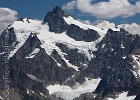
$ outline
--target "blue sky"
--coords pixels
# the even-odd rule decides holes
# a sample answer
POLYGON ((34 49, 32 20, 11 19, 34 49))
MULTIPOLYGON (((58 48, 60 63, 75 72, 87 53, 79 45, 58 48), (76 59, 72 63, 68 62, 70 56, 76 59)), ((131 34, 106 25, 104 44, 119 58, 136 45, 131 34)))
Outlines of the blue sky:
POLYGON ((59 6, 66 12, 70 15, 79 20, 84 21, 82 22, 93 24, 102 22, 109 21, 109 23, 115 23, 115 25, 126 24, 136 23, 139 27, 140 21, 140 0, 0 0, 0 24, 1 26, 4 25, 3 21, 4 22, 9 22, 11 17, 11 22, 17 18, 21 18, 29 17, 33 19, 36 19, 43 20, 43 19, 47 13, 47 12, 52 11, 52 10, 55 6, 59 6), (8 9, 9 15, 7 14, 7 10, 6 10, 2 8, 7 8, 11 9, 9 11, 8 9), (4 10, 6 11, 4 14, 4 10), (11 12, 14 11, 16 12, 11 12), (3 19, 4 17, 4 21, 3 19))
POLYGON ((43 19, 47 12, 52 10, 56 5, 57 7, 57 5, 61 7, 64 3, 71 1, 69 0, 60 0, 62 1, 56 0, 0 0, 0 7, 7 7, 13 10, 16 10, 18 12, 18 16, 19 18, 22 17, 29 17, 39 19, 43 19))
MULTIPOLYGON (((60 0, 62 1, 58 0, 22 0, 24 1, 18 0, 0 0, 0 7, 4 7, 9 8, 18 12, 18 16, 19 18, 22 17, 29 17, 42 20, 48 11, 50 11, 56 6, 60 6, 61 8, 64 4, 68 4, 66 3, 73 1, 71 0, 60 0)), ((127 18, 123 18, 119 16, 115 18, 107 19, 108 20, 115 23, 116 24, 127 23, 131 24, 130 23, 134 22, 138 24, 140 24, 140 19, 139 21, 140 15, 140 14, 137 14, 127 18)), ((65 10, 67 13, 71 15, 77 19, 86 20, 91 20, 89 21, 93 22, 98 19, 94 16, 92 16, 88 14, 82 15, 81 11, 77 10, 79 9, 74 9, 72 10, 65 10)), ((101 2, 102 1, 107 2, 110 0, 95 0, 91 3, 94 4, 101 2)), ((129 0, 130 3, 134 5, 138 0, 129 0)))

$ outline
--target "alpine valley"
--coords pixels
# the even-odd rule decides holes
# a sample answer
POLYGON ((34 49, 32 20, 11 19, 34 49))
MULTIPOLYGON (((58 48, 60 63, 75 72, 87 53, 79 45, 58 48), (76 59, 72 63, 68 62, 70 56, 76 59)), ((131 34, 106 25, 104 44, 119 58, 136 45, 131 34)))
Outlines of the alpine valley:
POLYGON ((47 14, 42 21, 37 20, 33 20, 29 18, 21 18, 13 24, 8 26, 0 35, 0 76, 0 100, 6 100, 3 92, 5 89, 3 75, 6 72, 4 54, 5 56, 5 40, 8 35, 9 37, 8 43, 9 55, 8 57, 9 73, 7 77, 9 77, 9 85, 8 89, 9 93, 9 100, 140 100, 140 35, 133 35, 123 29, 115 27, 112 29, 104 30, 91 25, 87 25, 80 22, 75 19, 66 13, 59 7, 57 5, 52 11, 47 13, 47 14))

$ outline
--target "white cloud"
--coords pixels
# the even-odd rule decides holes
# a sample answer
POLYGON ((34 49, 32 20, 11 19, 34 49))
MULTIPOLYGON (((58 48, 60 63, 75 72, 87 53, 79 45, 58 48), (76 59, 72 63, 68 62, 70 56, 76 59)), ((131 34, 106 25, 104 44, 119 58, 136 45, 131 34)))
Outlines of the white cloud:
POLYGON ((8 25, 8 24, 12 24, 15 20, 17 20, 16 14, 17 16, 18 13, 17 12, 8 8, 0 8, 0 27, 1 25, 0 30, 0 35, 1 33, 8 25))
POLYGON ((4 22, 0 22, 0 35, 8 25, 8 24, 4 22))
MULTIPOLYGON (((131 23, 133 24, 123 24, 117 25, 118 28, 122 28, 129 32, 129 33, 134 35, 135 34, 136 34, 140 35, 140 25, 135 23, 131 23)), ((95 26, 100 28, 103 29, 109 29, 107 28, 113 29, 116 25, 114 23, 104 20, 98 20, 94 22, 94 24, 95 26)))
POLYGON ((111 22, 104 20, 96 20, 95 22, 91 22, 88 20, 81 20, 79 19, 77 20, 85 24, 92 25, 93 25, 102 29, 110 29, 108 28, 112 29, 115 28, 115 24, 111 22))
POLYGON ((124 24, 116 25, 112 22, 110 22, 106 20, 98 20, 94 22, 90 22, 89 20, 82 20, 78 19, 78 21, 79 21, 86 24, 91 25, 93 25, 99 28, 104 29, 110 29, 108 28, 112 29, 116 27, 125 29, 127 31, 131 34, 136 34, 140 35, 140 25, 135 23, 129 24, 124 24))
POLYGON ((67 2, 69 3, 63 5, 62 8, 64 10, 70 10, 74 9, 74 8, 76 5, 76 1, 75 0, 71 2, 67 2))
POLYGON ((79 19, 77 20, 85 24, 89 25, 93 25, 93 23, 92 23, 88 20, 81 20, 79 19))
POLYGON ((95 26, 100 28, 103 29, 110 29, 108 28, 112 29, 115 28, 115 24, 111 22, 105 20, 101 20, 100 22, 99 20, 97 24, 97 21, 93 23, 96 23, 95 26))
POLYGON ((129 17, 135 15, 136 13, 140 13, 140 1, 138 1, 134 4, 136 5, 129 4, 131 3, 127 0, 110 0, 107 2, 102 2, 94 3, 94 0, 75 0, 73 1, 72 1, 64 5, 63 6, 62 8, 66 10, 73 10, 71 9, 75 8, 79 10, 83 13, 87 13, 98 18, 103 19, 111 19, 119 16, 124 17, 129 17))
POLYGON ((135 23, 129 24, 125 24, 115 25, 114 23, 104 20, 98 20, 94 22, 94 26, 98 27, 102 29, 110 29, 108 28, 113 29, 116 25, 116 27, 125 29, 127 31, 131 34, 134 34, 132 35, 136 34, 140 35, 140 25, 135 23))
POLYGON ((140 25, 135 23, 131 23, 133 24, 121 24, 116 27, 122 28, 129 32, 131 34, 139 34, 140 36, 140 25))

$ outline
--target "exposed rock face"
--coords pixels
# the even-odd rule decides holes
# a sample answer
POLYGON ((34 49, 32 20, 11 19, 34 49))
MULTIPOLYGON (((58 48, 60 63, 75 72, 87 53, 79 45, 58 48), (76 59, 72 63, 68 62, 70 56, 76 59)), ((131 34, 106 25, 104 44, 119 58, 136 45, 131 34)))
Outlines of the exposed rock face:
MULTIPOLYGON (((135 100, 140 100, 140 77, 137 72, 138 72, 140 66, 138 65, 137 61, 140 62, 140 57, 139 59, 140 51, 140 38, 138 35, 134 35, 130 34, 124 30, 116 31, 109 29, 106 34, 100 42, 96 45, 97 49, 96 51, 90 51, 95 56, 89 60, 85 54, 80 52, 76 48, 70 49, 66 43, 56 42, 54 43, 58 48, 54 48, 51 54, 46 53, 45 49, 42 47, 42 43, 39 39, 37 34, 31 34, 25 42, 9 60, 10 72, 9 76, 10 78, 10 89, 11 93, 10 96, 10 100, 63 100, 63 99, 55 96, 55 94, 51 95, 46 87, 50 85, 54 85, 58 84, 63 86, 66 85, 72 87, 76 84, 82 84, 85 82, 85 78, 92 79, 96 79, 100 77, 101 80, 97 87, 95 91, 89 93, 85 93, 74 99, 75 100, 104 100, 108 97, 116 98, 116 94, 126 91, 128 91, 128 96, 136 95, 135 100), (39 49, 39 52, 36 53, 34 57, 29 58, 29 56, 35 49, 39 49), (78 71, 73 68, 72 65, 78 67, 78 71), (58 49, 60 50, 63 55, 59 55, 58 49)), ((51 32, 60 33, 66 31, 66 34, 77 41, 82 41, 89 42, 97 40, 100 36, 97 32, 91 29, 87 30, 81 29, 80 27, 73 24, 69 26, 62 17, 69 17, 61 8, 57 7, 52 10, 54 11, 48 13, 44 19, 42 24, 48 23, 51 32)), ((4 41, 8 33, 9 38, 8 43, 9 41, 9 49, 10 51, 14 50, 14 47, 19 43, 16 36, 14 29, 12 27, 6 29, 0 36, 0 75, 3 75, 5 65, 3 57, 4 47, 4 41)), ((4 89, 4 86, 2 81, 0 81, 0 97, 4 89)), ((3 80, 1 76, 0 80, 3 80)))
POLYGON ((93 95, 95 94, 88 92, 90 93, 85 93, 80 96, 73 99, 74 100, 102 100, 99 96, 93 95))
POLYGON ((57 63, 61 64, 60 67, 64 67, 67 68, 68 66, 66 63, 61 57, 55 49, 54 50, 51 55, 57 62, 57 63))
POLYGON ((3 56, 4 56, 4 53, 7 55, 9 52, 9 51, 13 49, 14 45, 13 45, 16 41, 16 36, 14 30, 14 28, 8 28, 4 30, 0 36, 0 54, 1 52, 0 57, 0 75, 1 73, 0 81, 1 79, 0 84, 0 94, 2 89, 3 91, 4 89, 4 85, 2 79, 3 81, 3 75, 5 71, 5 65, 4 64, 5 60, 3 56), (4 52, 6 52, 7 50, 7 53, 4 52))
POLYGON ((67 24, 63 18, 64 17, 68 17, 68 13, 67 15, 61 8, 57 6, 58 7, 56 7, 51 11, 53 12, 48 12, 43 21, 42 24, 46 24, 46 22, 49 26, 49 30, 52 32, 58 33, 62 33, 62 32, 66 31, 66 34, 71 37, 75 39, 77 41, 84 41, 88 42, 93 41, 99 38, 100 37, 98 33, 94 30, 90 29, 89 30, 85 30, 81 28, 80 27, 73 24, 69 25, 67 24))
POLYGON ((100 36, 96 31, 91 29, 85 30, 81 28, 80 27, 73 24, 72 24, 68 27, 68 31, 67 29, 66 34, 77 41, 82 41, 89 42, 94 41, 100 37, 100 36))
POLYGON ((68 25, 63 18, 63 17, 67 17, 68 16, 61 8, 57 6, 57 7, 54 8, 52 12, 48 12, 44 19, 42 23, 44 23, 42 24, 48 23, 49 27, 49 30, 52 32, 61 33, 65 31, 66 31, 66 30, 68 26, 68 25))
POLYGON ((20 60, 18 59, 23 59, 27 57, 30 53, 32 53, 35 48, 37 48, 41 49, 41 45, 40 47, 41 43, 39 39, 38 39, 36 35, 29 34, 31 35, 29 37, 21 48, 21 49, 18 50, 14 56, 16 56, 16 59, 20 60))
MULTIPOLYGON (((17 88, 19 89, 19 93, 24 97, 23 100, 32 99, 30 100, 50 100, 48 99, 45 97, 40 96, 39 93, 41 93, 46 96, 49 97, 49 96, 48 92, 44 86, 46 86, 56 84, 64 84, 66 80, 70 77, 75 74, 75 70, 73 68, 67 67, 67 64, 62 61, 63 62, 61 67, 58 66, 56 61, 50 56, 46 54, 45 50, 40 46, 41 44, 37 36, 33 36, 32 38, 31 34, 24 44, 17 52, 13 57, 11 57, 9 61, 11 69, 11 76, 12 87, 17 88), (36 48, 40 48, 40 50, 38 54, 33 58, 32 59, 28 59, 25 57, 35 49, 36 48), (36 92, 37 94, 30 93, 32 94, 28 95, 30 94, 27 94, 27 90, 36 92)), ((56 57, 57 60, 60 57, 56 57)), ((76 81, 72 83, 75 84, 76 81)), ((69 84, 71 83, 67 83, 65 84, 69 84)), ((56 99, 55 99, 53 100, 58 100, 56 99)), ((50 99, 51 100, 53 99, 50 99)))
POLYGON ((139 81, 138 83, 136 82, 140 80, 136 78, 132 72, 132 70, 134 70, 133 64, 133 60, 131 56, 131 55, 138 54, 140 53, 139 50, 140 37, 137 35, 132 35, 122 29, 121 30, 120 32, 115 32, 109 29, 106 35, 103 39, 98 45, 98 51, 97 51, 93 53, 97 56, 91 60, 89 64, 87 69, 85 71, 85 75, 88 77, 96 78, 100 77, 102 79, 96 89, 93 93, 94 94, 88 93, 82 94, 81 96, 74 99, 75 100, 100 100, 104 99, 108 97, 116 98, 115 95, 120 93, 124 91, 128 91, 128 96, 137 95, 135 99, 136 100, 140 99, 139 98, 140 90, 139 81), (98 94, 96 97, 95 94, 98 94))
MULTIPOLYGON (((9 62, 10 70, 10 80, 11 84, 10 87, 11 89, 14 88, 17 94, 17 96, 15 95, 16 97, 19 96, 21 100, 59 100, 54 97, 50 97, 48 93, 48 90, 43 86, 47 86, 50 84, 64 84, 66 80, 70 77, 75 74, 75 70, 72 68, 68 67, 68 66, 62 59, 62 67, 60 67, 58 66, 56 61, 50 56, 47 54, 43 48, 40 47, 41 43, 37 36, 38 35, 33 35, 31 34, 26 41, 15 54, 14 56, 10 58, 9 62), (32 52, 37 48, 41 49, 40 50, 36 55, 34 58, 30 59, 25 58, 32 52), (31 92, 28 95, 27 91, 31 92), (41 92, 44 96, 40 95, 41 92), (35 92, 36 94, 32 93, 35 92)), ((11 48, 13 44, 16 40, 14 33, 14 31, 10 31, 12 29, 9 29, 9 34, 10 38, 9 40, 10 45, 9 48, 11 48)), ((3 63, 0 63, 1 66, 1 70, 0 72, 2 75, 4 71, 4 62, 1 54, 0 56, 0 61, 3 62, 3 63)), ((5 39, 4 36, 8 33, 4 32, 3 33, 1 36, 1 40, 5 41, 3 40, 5 39)), ((0 89, 3 90, 3 83, 0 84, 0 89)), ((59 60, 59 57, 54 57, 58 60, 59 60)), ((11 96, 11 100, 14 100, 13 96, 12 98, 11 96)), ((75 84, 76 81, 72 83, 75 84)), ((69 84, 71 83, 67 83, 65 84, 69 84)), ((14 30, 13 27, 12 30, 14 30)), ((3 50, 3 49, 4 48, 0 49, 3 50)), ((77 79, 76 77, 75 81, 77 79)), ((3 43, 2 46, 3 48, 3 43)))
POLYGON ((10 50, 12 50, 14 46, 13 43, 16 42, 16 36, 14 30, 14 28, 12 27, 10 28, 6 28, 8 29, 4 30, 0 36, 0 42, 1 40, 0 45, 0 52, 2 53, 4 51, 4 47, 2 47, 8 45, 10 50))
POLYGON ((93 77, 95 78, 99 77, 102 79, 99 84, 95 91, 95 93, 101 93, 102 97, 104 97, 109 94, 119 90, 122 91, 123 91, 127 88, 127 90, 129 90, 128 87, 129 87, 133 86, 136 82, 136 79, 134 75, 131 70, 134 70, 133 66, 130 64, 132 63, 130 59, 131 59, 131 54, 133 54, 134 48, 140 48, 135 44, 138 44, 139 40, 137 36, 132 35, 125 31, 115 32, 109 29, 106 35, 103 39, 99 44, 98 47, 98 51, 93 53, 96 55, 96 58, 92 59, 89 64, 88 66, 90 66, 85 70, 85 74, 89 77, 93 77))
POLYGON ((89 62, 87 57, 83 54, 78 52, 78 50, 76 49, 69 49, 65 44, 61 43, 56 43, 56 45, 60 48, 62 52, 66 53, 65 58, 70 61, 68 62, 74 65, 79 67, 80 68, 84 66, 84 64, 88 64, 88 62, 89 62))

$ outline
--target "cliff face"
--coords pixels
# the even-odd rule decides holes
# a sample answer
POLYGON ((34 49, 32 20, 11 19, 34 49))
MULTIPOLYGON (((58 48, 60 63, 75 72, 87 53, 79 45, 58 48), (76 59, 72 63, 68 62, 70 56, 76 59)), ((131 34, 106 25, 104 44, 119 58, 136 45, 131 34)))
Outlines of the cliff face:
MULTIPOLYGON (((10 68, 9 77, 10 84, 9 88, 10 94, 10 100, 75 100, 103 100, 109 98, 117 98, 117 94, 118 95, 123 92, 128 92, 128 96, 134 96, 135 100, 140 100, 140 37, 137 35, 133 35, 129 33, 122 29, 118 31, 114 31, 110 29, 106 32, 103 30, 87 26, 89 29, 84 29, 84 23, 83 26, 79 26, 76 24, 70 24, 64 19, 68 17, 70 21, 70 16, 64 12, 61 8, 57 7, 53 9, 53 11, 48 13, 44 18, 43 22, 37 22, 30 20, 30 24, 22 19, 24 21, 17 21, 18 26, 14 25, 9 27, 1 34, 0 39, 0 74, 2 75, 5 70, 4 47, 6 36, 8 35, 9 50, 10 54, 8 58, 9 63, 8 64, 10 68), (38 34, 34 33, 31 33, 37 30, 38 34), (100 78, 99 83, 95 80, 100 78), (63 89, 67 86, 67 91, 63 89), (26 30, 23 30, 23 27, 26 27, 26 30), (80 91, 75 93, 74 89, 75 90, 80 91), (91 87, 86 90, 87 86, 91 87), (57 89, 53 87, 53 86, 57 86, 57 89), (52 87, 53 91, 49 88, 52 87), (26 25, 30 25, 27 28, 26 25), (73 94, 70 92, 73 91, 73 94), (68 95, 64 94, 67 93, 68 95), (103 34, 100 33, 103 32, 103 34), (68 90, 71 89, 71 91, 68 90)), ((3 81, 0 81, 0 96, 4 97, 3 96, 4 85, 3 81)), ((4 80, 1 76, 0 80, 4 80)))
POLYGON ((49 30, 52 32, 58 33, 62 33, 62 32, 66 31, 66 30, 68 26, 68 25, 63 18, 63 17, 67 17, 68 16, 61 8, 57 6, 58 7, 56 7, 51 11, 53 12, 48 12, 43 21, 42 24, 48 23, 49 27, 49 30))
POLYGON ((100 36, 97 31, 91 29, 87 30, 85 30, 76 25, 72 24, 68 27, 68 28, 66 32, 66 34, 77 41, 82 41, 89 42, 94 41, 100 37, 100 36))

